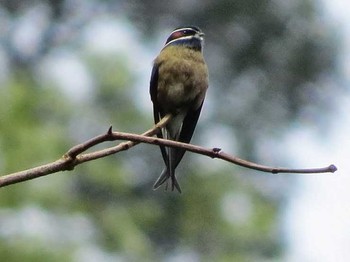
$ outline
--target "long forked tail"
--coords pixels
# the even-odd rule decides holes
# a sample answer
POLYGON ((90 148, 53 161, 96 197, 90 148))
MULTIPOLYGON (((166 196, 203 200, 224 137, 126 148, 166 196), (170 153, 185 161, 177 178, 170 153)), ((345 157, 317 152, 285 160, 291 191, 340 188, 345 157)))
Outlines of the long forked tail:
MULTIPOLYGON (((155 183, 153 187, 154 190, 160 187, 164 183, 166 182, 166 186, 165 188, 167 191, 169 181, 169 177, 171 181, 171 190, 173 191, 176 189, 180 193, 182 192, 178 182, 175 175, 175 170, 179 163, 185 151, 180 151, 176 148, 171 148, 161 147, 162 154, 166 167, 161 174, 155 183)), ((178 141, 180 134, 184 117, 184 114, 177 114, 167 126, 164 130, 164 136, 169 140, 178 141)))
POLYGON ((166 182, 166 185, 165 190, 169 189, 168 188, 169 178, 171 179, 171 189, 173 192, 175 188, 179 193, 183 193, 182 192, 181 188, 174 174, 171 176, 169 171, 168 170, 167 166, 162 172, 158 179, 156 181, 153 187, 154 190, 158 189, 160 186, 166 182))

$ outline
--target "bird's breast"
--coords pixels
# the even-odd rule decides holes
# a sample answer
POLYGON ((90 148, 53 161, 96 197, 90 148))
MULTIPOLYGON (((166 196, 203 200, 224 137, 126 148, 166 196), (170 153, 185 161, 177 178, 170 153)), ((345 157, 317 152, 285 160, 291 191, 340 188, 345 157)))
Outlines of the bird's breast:
POLYGON ((157 100, 165 112, 178 111, 186 110, 186 108, 191 108, 195 109, 199 107, 203 100, 208 86, 208 71, 201 52, 194 52, 196 51, 182 53, 181 50, 163 50, 154 63, 159 63, 159 68, 157 100))

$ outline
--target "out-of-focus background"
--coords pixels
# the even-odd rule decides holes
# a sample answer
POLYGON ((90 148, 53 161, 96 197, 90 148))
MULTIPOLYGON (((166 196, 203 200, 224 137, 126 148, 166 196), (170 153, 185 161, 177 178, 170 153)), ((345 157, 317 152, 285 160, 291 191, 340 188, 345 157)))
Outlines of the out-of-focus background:
POLYGON ((269 175, 188 153, 177 171, 183 194, 150 189, 163 167, 159 149, 149 145, 140 145, 126 152, 79 166, 74 171, 56 174, 0 189, 0 261, 286 261, 349 261, 350 230, 349 189, 350 123, 349 119, 350 43, 349 3, 345 0, 234 0, 147 1, 48 0, 1 0, 0 5, 0 175, 50 162, 58 158, 72 146, 107 130, 111 124, 115 130, 140 133, 152 126, 152 110, 149 94, 149 77, 153 61, 171 30, 182 25, 198 25, 206 34, 205 56, 210 72, 210 87, 193 142, 208 147, 220 147, 226 152, 267 165, 301 168, 325 166, 334 163, 340 169, 335 175, 269 175))

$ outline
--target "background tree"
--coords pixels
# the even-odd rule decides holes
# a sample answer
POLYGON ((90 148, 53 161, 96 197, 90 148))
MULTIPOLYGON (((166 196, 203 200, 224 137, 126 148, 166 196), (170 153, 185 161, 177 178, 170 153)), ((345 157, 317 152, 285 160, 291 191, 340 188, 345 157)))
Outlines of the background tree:
MULTIPOLYGON (((218 147, 249 159, 272 165, 282 160, 271 146, 295 121, 311 123, 319 127, 323 124, 322 119, 332 106, 333 92, 326 83, 333 72, 336 54, 330 29, 321 18, 314 1, 226 1, 95 1, 17 1, 3 1, 0 5, 1 23, 0 48, 1 87, 0 106, 0 171, 5 173, 29 167, 55 159, 72 145, 104 131, 112 124, 118 130, 140 133, 152 125, 151 103, 149 99, 148 84, 152 60, 160 49, 169 31, 178 25, 193 24, 200 26, 206 34, 205 53, 210 72, 210 89, 193 143, 218 147)), ((143 260, 187 258, 191 260, 239 261, 266 260, 278 258, 283 252, 278 213, 285 197, 290 178, 266 176, 255 173, 248 174, 242 169, 188 154, 178 171, 185 193, 181 195, 150 190, 162 167, 161 155, 155 147, 141 145, 128 152, 81 166, 72 173, 60 174, 0 189, 0 258, 9 261, 116 260, 143 260)))

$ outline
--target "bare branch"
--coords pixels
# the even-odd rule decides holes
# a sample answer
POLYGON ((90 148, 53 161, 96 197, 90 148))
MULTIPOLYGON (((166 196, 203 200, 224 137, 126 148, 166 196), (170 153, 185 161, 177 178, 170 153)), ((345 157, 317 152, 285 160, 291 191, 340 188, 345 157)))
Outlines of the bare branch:
MULTIPOLYGON (((85 162, 100 158, 117 153, 117 152, 127 150, 140 142, 129 141, 121 143, 116 146, 93 152, 84 154, 82 153, 94 146, 101 143, 109 141, 113 141, 118 140, 112 137, 112 128, 110 127, 107 133, 97 136, 85 142, 75 146, 68 150, 68 152, 61 158, 51 163, 29 169, 17 172, 2 176, 0 176, 0 187, 2 187, 33 179, 61 171, 73 170, 75 166, 85 162)), ((142 134, 141 136, 153 136, 164 126, 171 120, 171 115, 166 115, 152 128, 142 134)))
POLYGON ((333 165, 321 168, 299 169, 295 169, 272 167, 261 165, 232 156, 224 152, 219 148, 215 148, 209 149, 194 145, 153 137, 155 134, 171 120, 171 116, 167 115, 155 126, 141 135, 119 132, 112 132, 112 127, 104 134, 95 137, 81 144, 72 147, 62 158, 51 163, 26 170, 6 175, 0 177, 0 187, 2 187, 36 178, 61 171, 72 170, 79 164, 90 161, 120 152, 128 149, 139 143, 146 143, 156 145, 163 145, 169 147, 181 148, 191 152, 208 156, 212 158, 217 158, 238 165, 248 168, 260 171, 274 174, 283 173, 297 173, 301 174, 322 173, 333 173, 338 169, 333 165), (123 142, 115 146, 100 150, 88 153, 83 153, 97 144, 109 141, 115 141, 117 140, 128 140, 127 142, 123 142))
POLYGON ((163 139, 152 137, 146 137, 141 135, 119 132, 113 132, 112 135, 116 140, 127 140, 134 141, 151 144, 160 145, 171 147, 181 148, 191 152, 199 154, 208 156, 212 158, 216 158, 221 159, 234 164, 242 166, 247 168, 269 173, 275 174, 282 173, 293 173, 306 174, 325 173, 329 172, 333 173, 337 170, 336 166, 332 165, 326 167, 320 168, 296 169, 285 168, 264 166, 235 157, 224 152, 219 148, 214 148, 210 149, 204 148, 200 146, 163 139))
MULTIPOLYGON (((90 153, 81 154, 91 147, 104 142, 109 141, 122 140, 126 139, 117 138, 113 137, 112 127, 110 127, 107 133, 104 134, 91 139, 85 142, 70 149, 65 155, 65 157, 75 159, 76 164, 74 166, 78 164, 100 158, 117 153, 118 152, 127 150, 132 147, 141 142, 135 141, 131 141, 123 142, 115 146, 90 153)), ((152 136, 154 135, 171 120, 171 115, 167 115, 160 120, 153 128, 145 132, 141 136, 152 136)))

